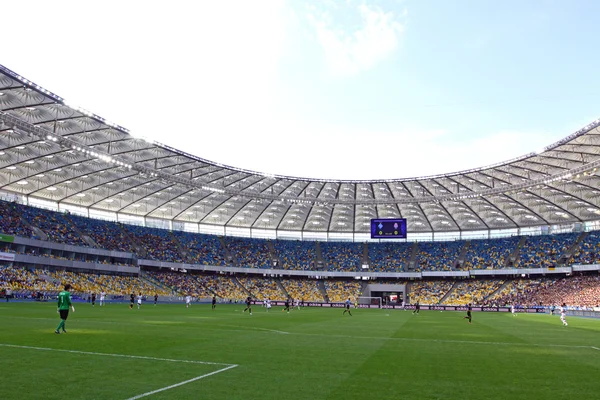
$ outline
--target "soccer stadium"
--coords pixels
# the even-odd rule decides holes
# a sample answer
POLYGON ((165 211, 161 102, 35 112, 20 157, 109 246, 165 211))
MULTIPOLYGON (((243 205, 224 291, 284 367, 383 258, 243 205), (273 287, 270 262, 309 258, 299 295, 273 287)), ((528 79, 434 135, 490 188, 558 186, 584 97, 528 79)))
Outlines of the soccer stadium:
POLYGON ((134 135, 129 129, 73 104, 29 77, 0 64, 0 315, 4 324, 0 340, 0 399, 361 399, 368 398, 435 399, 595 399, 600 391, 594 377, 600 370, 600 118, 537 151, 504 161, 456 172, 396 179, 327 179, 258 172, 243 165, 232 166, 202 158, 204 149, 183 149, 134 135))

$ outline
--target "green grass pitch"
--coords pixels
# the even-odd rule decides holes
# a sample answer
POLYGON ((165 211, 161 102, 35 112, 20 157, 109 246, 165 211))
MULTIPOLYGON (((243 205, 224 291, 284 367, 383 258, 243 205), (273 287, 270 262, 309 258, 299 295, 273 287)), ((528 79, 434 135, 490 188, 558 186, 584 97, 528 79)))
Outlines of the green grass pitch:
POLYGON ((243 305, 218 305, 214 312, 208 305, 143 305, 141 310, 130 310, 127 304, 109 304, 103 307, 77 303, 67 322, 68 334, 53 334, 59 320, 54 303, 0 303, 0 395, 1 399, 239 399, 276 400, 311 399, 591 399, 600 397, 600 320, 570 317, 568 327, 563 327, 557 316, 475 312, 472 326, 457 312, 421 311, 420 315, 398 310, 352 310, 354 316, 342 315, 342 309, 305 308, 288 314, 275 307, 268 313, 261 307, 254 307, 252 316, 242 312, 243 305))

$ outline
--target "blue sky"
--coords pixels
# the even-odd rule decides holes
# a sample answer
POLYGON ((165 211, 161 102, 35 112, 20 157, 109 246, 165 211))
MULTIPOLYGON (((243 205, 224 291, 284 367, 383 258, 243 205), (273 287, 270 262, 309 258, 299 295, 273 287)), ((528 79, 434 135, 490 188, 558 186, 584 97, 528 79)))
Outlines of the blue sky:
POLYGON ((402 178, 449 172, 487 165, 535 151, 562 138, 600 116, 600 62, 596 16, 600 14, 600 1, 445 1, 441 0, 371 1, 303 1, 282 0, 210 2, 126 2, 109 0, 100 2, 60 1, 27 1, 2 5, 4 41, 0 63, 74 103, 132 130, 135 135, 154 139, 207 159, 242 168, 292 176, 346 179, 402 178))

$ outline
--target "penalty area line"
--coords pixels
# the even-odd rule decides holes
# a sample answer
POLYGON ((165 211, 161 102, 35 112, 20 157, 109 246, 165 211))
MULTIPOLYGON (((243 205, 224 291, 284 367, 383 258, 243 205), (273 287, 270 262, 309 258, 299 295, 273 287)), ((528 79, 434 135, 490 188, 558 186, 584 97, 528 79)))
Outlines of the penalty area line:
POLYGON ((141 394, 127 399, 128 400, 135 400, 161 392, 175 388, 207 377, 226 371, 233 368, 237 367, 237 365, 233 364, 224 368, 202 375, 196 377, 188 380, 184 381, 168 386, 158 389, 141 394))

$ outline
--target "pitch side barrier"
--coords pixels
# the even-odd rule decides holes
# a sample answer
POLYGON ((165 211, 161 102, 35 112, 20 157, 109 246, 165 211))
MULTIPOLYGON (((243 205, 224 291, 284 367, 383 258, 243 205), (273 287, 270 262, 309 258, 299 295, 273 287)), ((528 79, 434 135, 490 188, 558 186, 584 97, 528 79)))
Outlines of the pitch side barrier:
MULTIPOLYGON (((420 310, 443 311, 467 311, 467 306, 434 305, 421 305, 420 310)), ((408 305, 404 306, 399 304, 382 305, 382 306, 366 304, 359 304, 356 308, 370 308, 374 309, 378 308, 385 309, 410 310, 410 311, 415 310, 415 305, 408 305)), ((345 308, 345 303, 339 303, 335 302, 331 303, 321 302, 304 302, 303 307, 339 308, 345 308)), ((489 312, 510 312, 510 307, 486 307, 479 306, 477 307, 472 307, 472 311, 489 312)), ((516 309, 516 312, 521 313, 547 313, 545 308, 532 308, 520 308, 516 309)), ((271 306, 284 306, 286 302, 282 301, 271 301, 271 306)), ((259 306, 263 305, 263 301, 253 301, 253 304, 259 306)))

